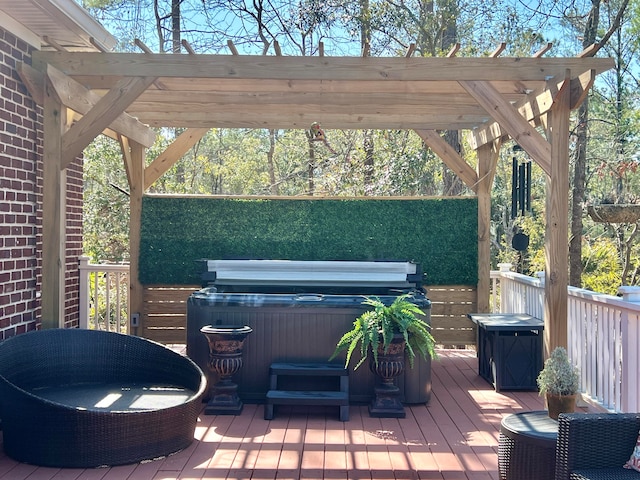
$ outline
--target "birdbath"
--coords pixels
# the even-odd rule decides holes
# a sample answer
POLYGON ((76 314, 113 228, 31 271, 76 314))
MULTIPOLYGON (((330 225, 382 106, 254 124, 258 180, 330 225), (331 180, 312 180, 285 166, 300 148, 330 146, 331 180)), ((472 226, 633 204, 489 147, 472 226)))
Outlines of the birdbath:
POLYGON ((203 326, 200 331, 206 336, 209 347, 209 357, 208 366, 209 370, 217 375, 219 379, 215 384, 210 387, 210 398, 203 412, 208 415, 239 415, 243 408, 243 404, 237 394, 237 384, 232 381, 233 375, 239 371, 243 363, 243 349, 244 341, 248 334, 252 332, 252 328, 248 326, 216 326, 203 326))

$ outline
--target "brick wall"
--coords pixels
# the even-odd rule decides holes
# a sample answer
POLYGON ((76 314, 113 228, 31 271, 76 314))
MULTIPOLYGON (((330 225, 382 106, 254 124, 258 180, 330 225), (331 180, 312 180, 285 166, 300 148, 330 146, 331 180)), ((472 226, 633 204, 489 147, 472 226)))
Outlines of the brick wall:
POLYGON ((83 178, 82 161, 78 159, 67 168, 67 189, 66 200, 67 204, 66 217, 66 254, 65 258, 66 264, 65 307, 64 324, 65 328, 79 327, 79 279, 78 258, 82 256, 83 202, 83 178))
MULTIPOLYGON (((0 28, 0 341, 19 333, 39 328, 40 318, 42 219, 42 109, 34 103, 15 70, 16 62, 31 63, 32 47, 11 33, 0 28)), ((82 250, 82 163, 78 160, 67 168, 66 257, 65 313, 64 326, 78 326, 78 258, 82 250)))

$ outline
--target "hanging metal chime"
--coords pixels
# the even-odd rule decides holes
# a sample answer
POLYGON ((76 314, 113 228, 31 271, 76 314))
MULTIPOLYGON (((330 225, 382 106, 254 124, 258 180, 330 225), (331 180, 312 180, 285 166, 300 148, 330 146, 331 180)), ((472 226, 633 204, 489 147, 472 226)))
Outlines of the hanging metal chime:
POLYGON ((525 215, 525 212, 531 211, 531 161, 520 162, 514 155, 512 162, 512 195, 511 218, 514 219, 519 215, 525 215))
MULTIPOLYGON (((525 216, 525 212, 531 212, 531 162, 527 161, 519 162, 518 158, 514 155, 512 159, 512 193, 511 218, 514 219, 519 215, 525 216)), ((523 252, 528 248, 529 242, 529 237, 521 231, 519 227, 515 227, 515 233, 512 239, 512 247, 519 252, 523 252)), ((513 148, 514 152, 523 150, 517 145, 513 148)))

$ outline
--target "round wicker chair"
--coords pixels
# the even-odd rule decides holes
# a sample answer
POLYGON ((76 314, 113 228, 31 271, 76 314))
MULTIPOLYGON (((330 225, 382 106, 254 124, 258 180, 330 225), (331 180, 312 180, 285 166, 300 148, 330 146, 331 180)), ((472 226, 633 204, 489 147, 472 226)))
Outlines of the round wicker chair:
POLYGON ((21 462, 44 466, 81 468, 132 463, 164 456, 187 447, 193 441, 195 428, 206 386, 205 376, 199 367, 189 359, 159 344, 142 338, 109 332, 73 329, 54 329, 21 334, 0 343, 0 417, 2 421, 4 451, 11 457, 21 462))

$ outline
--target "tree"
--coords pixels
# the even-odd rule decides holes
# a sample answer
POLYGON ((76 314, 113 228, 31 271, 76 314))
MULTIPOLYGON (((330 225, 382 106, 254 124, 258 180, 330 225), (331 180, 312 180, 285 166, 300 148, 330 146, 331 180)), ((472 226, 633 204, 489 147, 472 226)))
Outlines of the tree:
POLYGON ((122 161, 118 145, 113 141, 101 135, 85 149, 84 158, 84 191, 83 214, 83 253, 91 257, 93 261, 102 261, 106 260, 117 262, 128 260, 128 185, 122 166, 122 161))
MULTIPOLYGON (((582 269, 582 256, 583 206, 585 201, 587 156, 587 134, 589 122, 589 97, 579 106, 577 124, 575 131, 576 138, 572 198, 569 249, 569 283, 574 286, 581 287, 582 269)), ((601 4, 600 0, 591 0, 591 8, 584 24, 582 45, 585 50, 596 43, 600 20, 600 10, 601 4)), ((605 34, 600 41, 597 48, 602 48, 616 31, 620 33, 621 22, 628 4, 628 0, 623 0, 619 7, 616 15, 605 34)), ((592 55, 596 53, 598 49, 593 49, 592 55)), ((619 110, 622 105, 617 101, 619 110)))
MULTIPOLYGON (((628 49, 624 60, 613 51, 615 45, 628 45, 632 38, 623 39, 629 28, 626 19, 627 0, 610 1, 590 0, 586 2, 547 2, 543 0, 532 7, 522 4, 524 9, 520 14, 528 13, 533 33, 555 25, 557 48, 576 53, 574 43, 577 39, 586 55, 594 55, 602 48, 617 59, 617 63, 624 73, 617 68, 614 75, 616 79, 605 88, 596 85, 593 92, 579 108, 573 133, 573 175, 570 236, 569 241, 569 283, 580 287, 584 262, 582 255, 585 228, 584 217, 584 204, 593 197, 593 189, 599 184, 594 182, 600 151, 606 155, 613 151, 620 152, 621 144, 612 145, 609 140, 622 137, 615 133, 617 126, 605 133, 604 125, 621 125, 615 114, 619 119, 630 111, 618 94, 622 93, 622 79, 629 76, 628 65, 630 53, 628 49), (595 117, 592 112, 594 99, 604 108, 598 108, 599 115, 595 117), (615 100, 608 96, 610 91, 615 100), (595 48, 586 49, 595 44, 595 48), (611 98, 610 103, 605 97, 611 98)), ((627 155, 631 149, 626 145, 627 155)))

